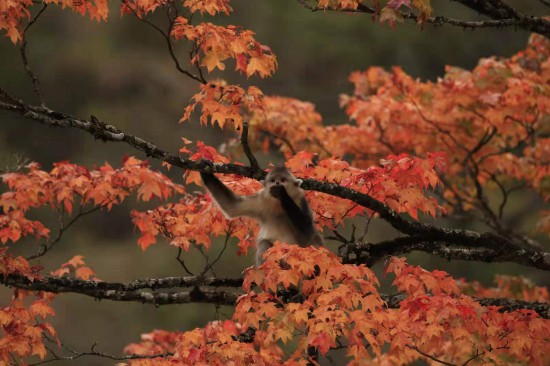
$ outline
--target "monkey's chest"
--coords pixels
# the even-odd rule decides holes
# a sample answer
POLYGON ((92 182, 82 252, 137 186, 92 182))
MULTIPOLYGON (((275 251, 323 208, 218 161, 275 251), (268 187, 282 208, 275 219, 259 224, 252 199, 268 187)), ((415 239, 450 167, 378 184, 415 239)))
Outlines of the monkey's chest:
POLYGON ((295 231, 288 217, 284 216, 280 216, 265 220, 261 224, 258 240, 269 240, 273 242, 277 240, 288 243, 294 244, 298 243, 298 239, 296 235, 295 236, 295 231))
POLYGON ((260 224, 260 230, 258 240, 269 240, 273 242, 277 240, 288 243, 297 244, 299 240, 294 227, 279 201, 274 200, 266 209, 263 215, 260 224))

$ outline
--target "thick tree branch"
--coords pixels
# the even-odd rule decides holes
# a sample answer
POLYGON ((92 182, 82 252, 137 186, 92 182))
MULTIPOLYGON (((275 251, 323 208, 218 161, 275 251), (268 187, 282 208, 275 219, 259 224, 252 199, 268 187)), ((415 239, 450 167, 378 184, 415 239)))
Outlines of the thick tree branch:
POLYGON ((22 288, 35 291, 66 292, 73 292, 74 288, 82 291, 129 292, 146 289, 156 290, 161 289, 181 288, 201 286, 222 287, 241 287, 243 282, 243 278, 224 278, 206 277, 190 276, 141 279, 126 283, 96 281, 92 281, 63 277, 46 277, 38 281, 31 281, 20 275, 11 274, 6 277, 0 277, 0 282, 6 285, 22 288))
MULTIPOLYGON (((407 220, 381 202, 366 194, 332 183, 322 182, 310 179, 304 179, 301 188, 322 192, 334 196, 350 200, 377 213, 401 233, 418 238, 428 242, 442 242, 452 245, 456 245, 468 248, 483 248, 490 249, 498 253, 494 258, 508 258, 506 253, 513 253, 520 254, 521 264, 545 270, 550 270, 550 253, 531 249, 522 249, 520 244, 509 238, 492 232, 480 233, 468 230, 441 228, 431 224, 427 224, 412 220, 407 220)), ((166 162, 179 168, 212 173, 235 174, 257 179, 265 178, 265 172, 255 170, 254 168, 235 164, 215 164, 205 160, 197 162, 170 153, 143 139, 124 132, 116 127, 99 120, 93 116, 87 121, 62 113, 50 110, 44 107, 28 105, 10 95, 0 88, 0 109, 18 113, 29 119, 55 127, 69 127, 83 130, 103 141, 123 142, 138 150, 143 151, 146 155, 166 162)), ((509 259, 514 261, 517 256, 509 259)))
MULTIPOLYGON (((192 277, 173 277, 138 280, 127 283, 115 283, 92 281, 64 278, 47 277, 31 281, 23 276, 13 274, 5 277, 0 275, 0 283, 14 288, 36 291, 43 291, 57 293, 76 293, 92 297, 96 299, 105 299, 115 301, 130 301, 158 305, 163 305, 189 303, 210 303, 234 306, 240 293, 198 288, 199 285, 217 287, 239 287, 242 283, 243 279, 224 279, 192 277), (160 289, 186 287, 194 286, 191 291, 171 292, 156 292, 153 290, 160 289), (139 291, 143 289, 153 289, 149 292, 139 291)), ((483 298, 475 300, 484 306, 494 305, 502 307, 502 311, 512 311, 520 309, 528 309, 536 311, 542 318, 550 319, 550 304, 507 299, 499 299, 483 298)), ((405 298, 403 294, 395 295, 381 295, 389 308, 398 308, 401 301, 405 298)))
MULTIPOLYGON (((184 277, 180 278, 174 278, 139 280, 126 284, 79 280, 75 279, 46 277, 40 280, 29 281, 26 277, 17 275, 10 275, 6 277, 0 277, 0 283, 16 288, 34 291, 43 291, 55 293, 76 293, 92 297, 99 300, 103 299, 126 302, 139 302, 145 304, 162 305, 192 303, 208 303, 224 305, 234 305, 239 294, 220 290, 201 289, 196 284, 191 291, 167 292, 145 291, 131 290, 139 288, 157 288, 190 287, 194 283, 201 283, 201 279, 184 277)), ((242 282, 242 279, 232 280, 218 280, 212 279, 210 285, 225 287, 226 283, 233 287, 232 281, 242 282)))
POLYGON ((501 262, 511 262, 543 269, 547 268, 545 261, 547 258, 538 251, 525 249, 517 247, 505 250, 501 250, 496 246, 493 248, 471 248, 466 242, 464 245, 458 244, 450 244, 444 241, 429 239, 420 236, 418 237, 402 237, 374 244, 369 243, 367 244, 348 242, 344 245, 340 247, 339 255, 345 263, 363 263, 370 267, 379 260, 389 256, 397 256, 415 251, 419 251, 439 256, 449 260, 455 260, 478 261, 490 263, 501 262))

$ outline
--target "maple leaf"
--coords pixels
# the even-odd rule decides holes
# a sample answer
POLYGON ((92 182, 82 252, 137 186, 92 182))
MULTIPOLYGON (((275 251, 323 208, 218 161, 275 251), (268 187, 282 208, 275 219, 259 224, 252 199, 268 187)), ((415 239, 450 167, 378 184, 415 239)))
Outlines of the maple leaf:
POLYGON ((382 9, 380 16, 380 23, 384 23, 386 21, 389 23, 392 28, 395 27, 395 22, 402 22, 403 18, 400 12, 395 8, 391 8, 387 6, 386 7, 382 9))
POLYGON ((43 318, 44 318, 48 316, 55 316, 55 311, 48 305, 43 301, 41 300, 35 300, 29 307, 29 311, 31 315, 35 316, 39 316, 43 318))
POLYGON ((229 4, 229 0, 184 0, 184 6, 190 9, 192 13, 199 11, 202 15, 205 12, 213 16, 221 12, 229 15, 233 10, 229 4))
POLYGON ((201 65, 206 66, 208 71, 211 72, 216 68, 220 69, 221 70, 225 70, 225 65, 221 62, 229 57, 225 54, 212 51, 213 52, 206 52, 204 57, 202 58, 201 65))
POLYGON ((247 76, 250 76, 257 72, 263 78, 271 75, 273 71, 274 67, 274 62, 272 59, 262 55, 262 56, 253 57, 248 60, 248 64, 246 68, 246 72, 247 76))
POLYGON ((402 6, 409 8, 407 9, 412 9, 412 7, 411 0, 390 0, 386 5, 387 8, 392 8, 396 10, 400 8, 402 6))

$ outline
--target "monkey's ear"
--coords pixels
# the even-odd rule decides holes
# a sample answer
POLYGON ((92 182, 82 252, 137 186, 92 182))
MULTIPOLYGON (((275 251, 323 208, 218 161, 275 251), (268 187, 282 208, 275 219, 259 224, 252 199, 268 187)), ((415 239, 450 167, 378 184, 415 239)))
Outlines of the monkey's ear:
POLYGON ((303 182, 303 180, 301 179, 296 179, 296 184, 299 188, 303 182))

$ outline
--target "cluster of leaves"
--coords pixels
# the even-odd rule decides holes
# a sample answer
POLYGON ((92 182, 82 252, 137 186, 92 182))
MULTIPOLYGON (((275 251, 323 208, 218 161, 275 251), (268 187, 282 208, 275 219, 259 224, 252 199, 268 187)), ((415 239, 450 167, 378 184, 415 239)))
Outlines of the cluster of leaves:
MULTIPOLYGON (((27 164, 25 173, 18 172, 2 174, 2 181, 8 185, 9 190, 0 195, 0 206, 2 210, 0 217, 0 241, 3 245, 9 242, 15 243, 23 237, 31 235, 47 243, 43 245, 55 243, 59 238, 51 239, 49 230, 41 221, 28 219, 29 210, 46 206, 56 210, 63 220, 65 215, 71 216, 75 202, 80 206, 80 212, 69 221, 68 226, 84 213, 83 209, 86 205, 109 209, 114 205, 122 203, 126 197, 133 193, 137 193, 137 198, 143 201, 148 201, 154 197, 165 199, 174 193, 184 193, 183 187, 173 183, 164 175, 149 169, 148 164, 130 156, 124 160, 122 168, 116 169, 107 164, 92 170, 66 162, 56 163, 51 171, 44 171, 35 163, 27 164)), ((4 251, 0 261, 4 274, 19 273, 31 278, 31 268, 23 257, 12 258, 4 251)), ((95 274, 89 269, 83 266, 82 257, 77 256, 55 275, 61 276, 74 271, 79 278, 87 279, 95 274)))
POLYGON ((30 14, 27 8, 33 4, 32 0, 24 0, 20 1, 16 1, 8 2, 4 1, 0 2, 0 30, 5 30, 7 36, 15 43, 21 40, 21 33, 20 26, 23 19, 28 18, 30 14))
MULTIPOLYGON (((0 1, 0 30, 5 30, 6 34, 14 44, 21 41, 24 34, 24 23, 30 19, 30 8, 40 2, 29 0, 20 0, 14 1, 8 0, 0 1)), ((99 20, 106 20, 108 15, 108 0, 81 0, 77 1, 71 0, 43 0, 42 3, 46 5, 51 4, 60 5, 63 9, 70 8, 75 12, 84 15, 88 14, 91 19, 99 20)))
POLYGON ((18 364, 26 364, 25 359, 30 356, 34 355, 38 356, 42 359, 46 356, 47 351, 43 341, 44 336, 53 338, 58 341, 55 329, 48 323, 44 321, 46 317, 55 315, 54 311, 49 304, 56 295, 41 292, 37 293, 31 293, 19 290, 14 292, 10 305, 0 308, 0 362, 7 364, 15 360, 18 364), (36 298, 27 306, 25 306, 24 299, 36 298))
MULTIPOLYGON (((48 292, 32 292, 21 290, 15 290, 10 303, 0 309, 0 362, 7 364, 14 360, 25 365, 25 359, 31 356, 37 356, 43 360, 47 353, 44 340, 56 341, 59 347, 60 342, 52 325, 44 320, 48 317, 55 316, 55 311, 50 305, 56 295, 48 292)), ((30 266, 27 260, 21 257, 14 258, 6 253, 7 248, 0 248, 0 269, 4 277, 12 274, 21 275, 31 281, 42 278, 39 266, 30 266)), ((92 279, 97 280, 95 272, 84 263, 81 256, 76 256, 68 262, 63 264, 59 269, 52 272, 51 274, 59 277, 72 275, 77 278, 85 280, 92 279)))
MULTIPOLYGON (((323 159, 314 164, 313 160, 313 154, 302 152, 288 159, 287 164, 296 175, 333 183, 367 194, 385 204, 397 212, 406 212, 416 219, 418 211, 433 217, 443 209, 433 197, 425 196, 425 189, 435 189, 440 183, 438 173, 442 173, 446 167, 443 155, 438 153, 433 153, 424 158, 413 157, 406 154, 390 155, 381 160, 379 165, 363 169, 354 168, 344 160, 332 158, 323 159)), ((325 218, 333 219, 331 223, 327 222, 322 225, 332 229, 346 217, 352 217, 365 210, 345 200, 319 193, 311 193, 313 210, 320 216, 320 223, 325 218)))
MULTIPOLYGON (((447 210, 464 212, 475 209, 487 214, 490 225, 500 219, 509 194, 522 188, 533 188, 546 200, 550 198, 548 186, 549 164, 548 155, 548 121, 546 117, 550 110, 550 42, 542 36, 532 35, 527 48, 508 59, 484 58, 472 72, 448 66, 446 76, 433 83, 414 79, 398 67, 389 72, 375 66, 364 72, 355 72, 349 77, 355 86, 354 95, 341 95, 341 104, 354 124, 323 126, 319 115, 310 104, 288 98, 264 97, 266 120, 259 115, 252 117, 251 123, 258 127, 256 133, 275 140, 287 156, 298 150, 318 151, 323 156, 347 156, 352 158, 354 166, 365 168, 375 164, 386 155, 406 152, 422 156, 434 151, 444 152, 448 160, 443 198, 447 210), (483 187, 498 189, 502 196, 502 208, 493 212, 483 201, 483 187), (300 126, 290 132, 289 125, 300 126)), ((550 232, 550 215, 545 210, 538 226, 541 231, 550 232)))
POLYGON ((75 256, 67 262, 62 264, 60 268, 56 270, 51 272, 51 275, 58 277, 72 277, 84 280, 93 280, 97 281, 98 279, 94 270, 85 264, 84 260, 82 255, 75 256))
POLYGON ((364 0, 315 0, 316 8, 321 9, 336 9, 346 11, 356 11, 359 7, 366 8, 375 16, 379 13, 379 19, 381 23, 387 21, 392 27, 398 21, 403 21, 403 9, 409 12, 414 10, 418 15, 418 22, 423 23, 430 15, 432 11, 430 0, 374 0, 370 1, 364 0), (370 5, 374 6, 372 8, 368 7, 370 5))
POLYGON ((522 276, 496 275, 495 280, 496 287, 485 288, 481 283, 475 281, 467 282, 462 280, 459 284, 461 291, 473 297, 486 298, 506 298, 530 301, 545 302, 550 302, 550 295, 548 289, 545 287, 536 286, 532 281, 522 276))
POLYGON ((263 98, 263 94, 257 87, 251 86, 246 91, 241 87, 234 85, 227 85, 225 82, 221 81, 217 83, 208 83, 201 86, 201 92, 196 94, 192 98, 192 102, 185 108, 185 112, 180 122, 189 120, 192 113, 199 104, 201 108, 200 124, 207 125, 209 121, 212 125, 218 124, 222 129, 227 123, 231 124, 237 129, 242 129, 243 120, 252 111, 261 115, 264 108, 263 98))
POLYGON ((236 60, 236 70, 243 72, 248 76, 258 73, 262 78, 271 75, 274 71, 276 67, 276 59, 270 48, 257 42, 253 37, 254 33, 249 30, 243 30, 238 27, 229 25, 225 27, 206 22, 196 26, 190 25, 187 18, 179 17, 175 20, 175 25, 170 33, 176 39, 186 39, 195 43, 202 53, 197 52, 195 56, 191 61, 194 64, 199 64, 206 67, 209 72, 217 68, 221 70, 225 69, 224 59, 232 58, 236 60))
MULTIPOLYGON (((459 290, 458 282, 442 271, 429 271, 406 264, 404 259, 391 259, 386 272, 395 275, 393 285, 406 296, 398 309, 389 309, 378 293, 378 281, 371 270, 363 266, 342 265, 338 258, 323 248, 300 248, 292 245, 276 244, 268 253, 266 261, 259 269, 247 269, 243 288, 248 292, 239 299, 232 321, 214 322, 204 328, 178 334, 172 333, 168 342, 162 337, 163 345, 150 336, 143 342, 128 350, 146 354, 175 351, 174 356, 153 364, 222 364, 230 360, 236 364, 304 365, 312 361, 309 350, 313 345, 323 356, 333 349, 344 349, 352 364, 408 364, 429 355, 442 363, 503 364, 519 361, 532 365, 546 365, 550 360, 545 348, 550 340, 548 334, 550 323, 540 318, 535 312, 526 310, 502 314, 497 307, 483 307, 459 290), (242 341, 243 334, 251 327, 255 328, 255 338, 250 344, 242 341), (289 302, 288 293, 295 294, 289 302)), ((131 364, 148 365, 153 362, 139 360, 131 364)))
POLYGON ((129 156, 124 160, 122 168, 116 169, 107 163, 93 170, 66 162, 56 163, 50 172, 42 171, 37 163, 27 165, 28 172, 24 173, 17 172, 2 174, 2 180, 9 186, 9 191, 4 193, 0 197, 0 202, 3 212, 0 216, 0 241, 4 244, 8 241, 16 242, 21 236, 32 235, 38 238, 48 238, 49 230, 39 221, 27 219, 26 215, 29 210, 45 206, 53 207, 61 213, 71 215, 75 201, 82 207, 88 204, 109 209, 114 205, 122 203, 126 197, 133 193, 137 194, 138 200, 147 201, 154 197, 165 199, 175 192, 184 193, 184 188, 171 182, 167 177, 148 168, 148 163, 129 156))

